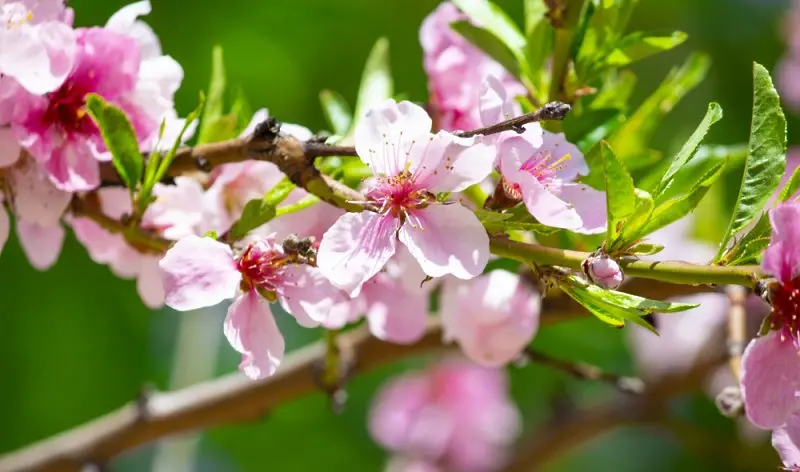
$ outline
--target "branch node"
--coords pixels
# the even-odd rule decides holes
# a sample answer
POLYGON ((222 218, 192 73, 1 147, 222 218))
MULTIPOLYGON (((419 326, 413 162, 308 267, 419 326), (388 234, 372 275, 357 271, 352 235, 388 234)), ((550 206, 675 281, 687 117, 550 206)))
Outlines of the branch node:
POLYGON ((253 140, 274 141, 279 136, 281 127, 280 123, 273 117, 269 117, 257 125, 253 133, 253 140))
POLYGON ((155 387, 151 384, 146 384, 141 387, 137 395, 134 403, 135 403, 137 411, 137 421, 144 422, 150 418, 150 412, 149 408, 151 399, 155 393, 155 387))
POLYGON ((201 171, 206 173, 210 173, 213 168, 209 159, 202 155, 197 155, 192 157, 196 168, 201 171))

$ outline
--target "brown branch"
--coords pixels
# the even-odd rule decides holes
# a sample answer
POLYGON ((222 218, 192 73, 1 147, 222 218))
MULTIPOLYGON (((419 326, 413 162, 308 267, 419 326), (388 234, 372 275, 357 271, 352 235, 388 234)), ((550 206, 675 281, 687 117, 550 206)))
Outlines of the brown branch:
POLYGON ((470 131, 458 131, 453 134, 462 137, 470 137, 478 135, 489 135, 499 133, 505 131, 514 131, 518 133, 524 132, 523 125, 535 122, 546 121, 553 121, 562 120, 571 109, 571 106, 562 102, 555 101, 546 104, 536 111, 503 121, 499 123, 470 131))
MULTIPOLYGON (((122 452, 169 435, 226 424, 257 419, 274 408, 319 390, 318 372, 328 350, 322 340, 288 355, 275 375, 264 380, 252 381, 236 373, 173 392, 143 395, 136 401, 93 421, 0 458, 0 472, 77 472, 87 463, 105 463, 122 452)), ((350 367, 347 371, 351 374, 363 373, 409 356, 418 355, 441 349, 441 327, 433 321, 426 335, 414 345, 400 345, 383 342, 371 336, 365 327, 337 335, 336 341, 344 364, 350 367)), ((542 325, 551 325, 584 316, 585 312, 578 304, 562 294, 542 300, 542 325)), ((659 292, 666 297, 686 292, 684 286, 648 281, 637 290, 659 292)))
POLYGON ((580 362, 571 362, 555 358, 549 355, 530 348, 525 351, 525 356, 527 360, 562 371, 574 377, 585 380, 600 381, 610 385, 622 393, 637 395, 644 393, 644 384, 641 379, 634 377, 628 377, 606 372, 596 366, 580 362))

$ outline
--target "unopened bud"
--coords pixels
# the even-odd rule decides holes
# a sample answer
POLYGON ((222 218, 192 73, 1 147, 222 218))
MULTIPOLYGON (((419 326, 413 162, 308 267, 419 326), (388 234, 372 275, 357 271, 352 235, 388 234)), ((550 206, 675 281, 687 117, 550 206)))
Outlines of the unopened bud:
POLYGON ((715 400, 716 405, 723 415, 730 418, 736 418, 742 414, 744 406, 741 391, 738 386, 729 386, 724 388, 720 394, 718 394, 715 400))
POLYGON ((619 287, 624 279, 624 275, 618 263, 613 259, 604 254, 593 255, 583 261, 582 266, 585 275, 595 284, 604 288, 613 290, 619 287))

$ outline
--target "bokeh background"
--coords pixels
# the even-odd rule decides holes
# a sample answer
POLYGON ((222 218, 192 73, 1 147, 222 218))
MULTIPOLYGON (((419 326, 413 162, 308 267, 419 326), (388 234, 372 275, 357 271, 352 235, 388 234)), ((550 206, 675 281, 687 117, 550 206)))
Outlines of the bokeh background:
MULTIPOLYGON (((71 237, 57 265, 44 274, 30 268, 13 236, 0 258, 0 454, 95 418, 131 400, 144 385, 167 390, 235 370, 239 359, 221 337, 224 307, 184 315, 167 310, 151 312, 140 303, 132 281, 119 280, 106 267, 95 264, 71 237)), ((376 38, 388 36, 396 89, 414 101, 426 100, 426 80, 422 70, 418 31, 422 18, 436 6, 437 0, 225 0, 152 0, 154 11, 147 19, 161 38, 164 50, 182 64, 186 75, 176 101, 181 115, 195 108, 199 91, 206 88, 214 44, 223 46, 229 85, 242 87, 254 108, 267 107, 277 118, 318 130, 325 127, 317 94, 324 88, 336 90, 353 104, 365 59, 376 38)), ((352 380, 345 413, 333 416, 322 394, 302 399, 250 424, 225 427, 135 451, 120 458, 112 470, 295 471, 324 470, 377 471, 384 465, 385 453, 372 442, 366 430, 366 416, 372 394, 388 375, 424 364, 425 359, 413 359, 352 380)), ((634 104, 647 95, 670 68, 694 50, 707 51, 714 65, 706 81, 677 107, 658 132, 656 147, 668 151, 680 145, 702 116, 710 99, 721 103, 726 117, 712 130, 708 143, 739 143, 747 141, 751 106, 751 63, 755 60, 773 70, 785 47, 780 27, 789 0, 641 0, 630 27, 637 30, 680 29, 689 33, 689 41, 674 51, 643 61, 634 68, 639 77, 634 104)), ((696 434, 680 437, 655 428, 631 427, 615 430, 573 449, 542 471, 694 471, 777 470, 777 458, 764 440, 745 464, 723 453, 737 448, 736 425, 718 414, 709 399, 699 396, 682 400, 675 408, 695 426, 696 434)), ((533 344, 541 350, 565 359, 584 359, 618 373, 634 374, 634 366, 622 333, 589 318, 542 329, 533 344)), ((552 414, 554 401, 570 397, 580 403, 599 403, 615 393, 608 387, 575 380, 542 367, 511 368, 513 393, 531 430, 552 414)), ((122 0, 73 0, 77 25, 100 25, 126 1, 122 0)), ((728 219, 723 208, 709 203, 702 208, 698 235, 713 240, 728 219)), ((282 324, 290 350, 319 338, 319 331, 298 329, 292 322, 282 324)), ((521 22, 522 0, 497 0, 499 4, 521 22)), ((717 190, 718 201, 735 190, 736 168, 717 190)), ((789 115, 789 143, 797 144, 797 119, 789 115)))

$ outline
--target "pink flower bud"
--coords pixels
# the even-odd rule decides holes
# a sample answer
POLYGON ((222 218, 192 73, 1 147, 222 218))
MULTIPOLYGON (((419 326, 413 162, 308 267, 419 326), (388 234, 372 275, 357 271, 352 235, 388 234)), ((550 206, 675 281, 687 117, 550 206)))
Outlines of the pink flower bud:
POLYGON ((591 256, 584 261, 582 265, 585 274, 593 283, 604 288, 613 290, 619 287, 624 279, 624 275, 620 267, 616 261, 606 255, 600 255, 596 256, 591 256))

